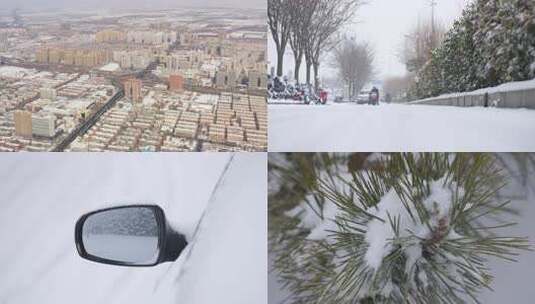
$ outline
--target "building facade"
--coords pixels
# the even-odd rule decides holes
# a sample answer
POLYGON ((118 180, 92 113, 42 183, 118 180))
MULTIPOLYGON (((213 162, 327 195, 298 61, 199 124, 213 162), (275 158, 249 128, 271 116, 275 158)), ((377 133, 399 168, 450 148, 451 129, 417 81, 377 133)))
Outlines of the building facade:
POLYGON ((87 49, 75 49, 53 48, 43 48, 36 51, 35 58, 37 63, 52 64, 60 64, 91 67, 98 66, 109 62, 112 58, 112 54, 110 50, 87 49))
POLYGON ((138 79, 130 79, 124 82, 125 96, 125 97, 129 99, 134 103, 138 103, 142 101, 142 81, 138 79))
POLYGON ((176 74, 169 76, 169 90, 174 91, 183 91, 184 89, 184 77, 180 75, 176 74))
POLYGON ((126 42, 127 36, 124 32, 113 30, 102 30, 104 31, 100 31, 95 34, 95 42, 99 43, 110 42, 126 42))
POLYGON ((39 116, 41 115, 34 115, 32 118, 32 134, 36 136, 46 137, 49 138, 54 137, 55 133, 55 118, 51 115, 39 116))
POLYGON ((9 45, 8 44, 8 37, 7 33, 1 32, 0 33, 0 52, 7 51, 9 45))
POLYGON ((32 116, 31 112, 19 110, 14 112, 14 117, 15 131, 15 135, 27 138, 31 138, 32 136, 32 116))

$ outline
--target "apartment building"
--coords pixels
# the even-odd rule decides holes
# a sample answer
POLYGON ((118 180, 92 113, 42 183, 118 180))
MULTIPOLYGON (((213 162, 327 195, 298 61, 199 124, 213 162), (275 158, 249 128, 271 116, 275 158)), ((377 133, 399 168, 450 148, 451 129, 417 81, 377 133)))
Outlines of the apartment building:
POLYGON ((125 97, 129 99, 134 103, 140 103, 142 100, 142 81, 138 79, 130 79, 124 82, 125 97))
POLYGON ((104 30, 97 32, 95 35, 95 42, 99 43, 112 42, 126 42, 127 38, 127 36, 124 32, 113 30, 104 30))
POLYGON ((31 138, 32 136, 32 113, 28 111, 17 110, 14 113, 15 135, 27 138, 31 138))

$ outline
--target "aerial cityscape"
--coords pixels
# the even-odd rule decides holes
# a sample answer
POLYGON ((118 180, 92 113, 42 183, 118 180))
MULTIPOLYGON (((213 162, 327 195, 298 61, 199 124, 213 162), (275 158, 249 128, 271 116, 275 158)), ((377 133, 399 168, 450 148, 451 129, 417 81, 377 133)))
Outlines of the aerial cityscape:
POLYGON ((267 108, 266 93, 267 83, 265 10, 257 9, 187 8, 189 9, 127 11, 108 13, 83 11, 39 12, 20 12, 14 9, 0 16, 0 151, 75 151, 79 152, 122 151, 170 152, 177 151, 267 151, 267 108))

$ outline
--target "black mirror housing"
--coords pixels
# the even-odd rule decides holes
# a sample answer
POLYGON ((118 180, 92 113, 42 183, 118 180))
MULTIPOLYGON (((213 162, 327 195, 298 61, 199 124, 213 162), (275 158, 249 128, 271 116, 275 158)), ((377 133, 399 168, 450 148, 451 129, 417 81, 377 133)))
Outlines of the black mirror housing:
POLYGON ((187 245, 186 237, 172 229, 166 219, 164 211, 158 205, 126 205, 121 206, 97 210, 86 214, 80 217, 76 223, 75 228, 75 241, 78 254, 83 258, 94 262, 118 266, 139 267, 151 267, 166 262, 175 261, 187 245), (158 255, 154 262, 146 263, 134 263, 126 261, 108 259, 88 253, 84 244, 83 229, 87 219, 92 216, 110 213, 116 211, 130 209, 128 208, 146 209, 152 211, 157 224, 157 232, 158 242, 157 240, 158 255))

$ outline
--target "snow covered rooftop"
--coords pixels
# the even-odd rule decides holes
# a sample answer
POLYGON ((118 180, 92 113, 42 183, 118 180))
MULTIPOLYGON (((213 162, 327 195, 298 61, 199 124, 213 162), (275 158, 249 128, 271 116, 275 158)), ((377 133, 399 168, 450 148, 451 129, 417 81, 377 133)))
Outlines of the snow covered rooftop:
POLYGON ((101 71, 114 72, 120 70, 120 67, 118 63, 112 62, 110 63, 109 63, 100 68, 101 71))

